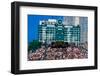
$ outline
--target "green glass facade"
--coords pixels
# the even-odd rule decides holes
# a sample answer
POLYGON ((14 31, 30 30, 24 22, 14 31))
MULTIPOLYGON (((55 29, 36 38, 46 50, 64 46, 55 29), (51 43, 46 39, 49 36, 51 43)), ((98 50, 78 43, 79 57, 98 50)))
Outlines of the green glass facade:
POLYGON ((39 25, 39 33, 38 31, 39 36, 38 34, 39 40, 41 42, 45 42, 49 43, 59 41, 64 41, 65 42, 78 44, 80 41, 80 26, 76 26, 72 25, 68 26, 62 24, 64 23, 60 20, 56 21, 55 23, 48 25, 50 24, 41 23, 41 25, 39 25))

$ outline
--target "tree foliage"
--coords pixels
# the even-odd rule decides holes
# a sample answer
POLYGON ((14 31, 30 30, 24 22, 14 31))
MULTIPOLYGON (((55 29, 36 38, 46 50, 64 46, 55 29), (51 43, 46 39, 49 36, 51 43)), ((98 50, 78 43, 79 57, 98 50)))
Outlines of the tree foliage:
POLYGON ((41 42, 38 41, 38 40, 34 40, 28 44, 28 51, 32 50, 36 50, 37 48, 41 47, 41 42))

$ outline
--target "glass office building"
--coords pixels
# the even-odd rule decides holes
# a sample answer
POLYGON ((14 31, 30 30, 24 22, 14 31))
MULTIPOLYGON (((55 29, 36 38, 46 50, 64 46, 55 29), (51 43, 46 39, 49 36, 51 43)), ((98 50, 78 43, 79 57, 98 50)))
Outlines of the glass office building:
POLYGON ((49 19, 46 21, 40 21, 39 30, 38 35, 39 33, 38 38, 39 36, 39 41, 42 42, 47 42, 49 44, 52 42, 61 41, 71 43, 75 43, 77 46, 80 41, 80 26, 79 25, 77 26, 71 25, 67 25, 63 24, 62 20, 49 19))
POLYGON ((81 41, 80 39, 81 43, 85 43, 88 42, 88 17, 81 17, 80 20, 80 26, 81 32, 80 30, 81 36, 80 34, 81 39, 80 37, 81 41))
POLYGON ((53 20, 49 19, 48 21, 40 21, 39 30, 38 35, 39 33, 38 37, 40 38, 38 38, 40 42, 44 42, 42 43, 46 42, 51 43, 51 42, 55 42, 56 38, 55 40, 56 36, 55 34, 56 34, 55 28, 56 26, 55 27, 56 20, 52 19, 53 20))

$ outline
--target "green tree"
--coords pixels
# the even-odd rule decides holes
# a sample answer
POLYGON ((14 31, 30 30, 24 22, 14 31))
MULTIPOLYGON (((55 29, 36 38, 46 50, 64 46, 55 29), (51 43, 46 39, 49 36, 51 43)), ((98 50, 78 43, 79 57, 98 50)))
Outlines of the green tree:
POLYGON ((37 40, 33 40, 33 41, 29 43, 28 47, 28 51, 33 50, 35 50, 39 48, 40 46, 41 48, 41 42, 40 42, 37 40))

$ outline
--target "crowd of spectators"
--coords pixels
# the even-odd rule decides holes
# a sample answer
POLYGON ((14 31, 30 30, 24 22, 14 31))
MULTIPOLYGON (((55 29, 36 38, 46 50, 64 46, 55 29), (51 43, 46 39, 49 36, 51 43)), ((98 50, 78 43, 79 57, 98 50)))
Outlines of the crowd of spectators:
POLYGON ((29 61, 36 60, 54 60, 67 59, 83 59, 88 58, 88 53, 87 49, 81 48, 76 46, 72 47, 70 46, 63 48, 59 47, 53 48, 49 46, 50 47, 41 46, 43 47, 36 49, 33 53, 32 51, 28 53, 28 59, 29 61))

